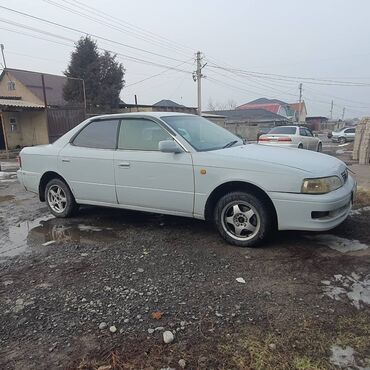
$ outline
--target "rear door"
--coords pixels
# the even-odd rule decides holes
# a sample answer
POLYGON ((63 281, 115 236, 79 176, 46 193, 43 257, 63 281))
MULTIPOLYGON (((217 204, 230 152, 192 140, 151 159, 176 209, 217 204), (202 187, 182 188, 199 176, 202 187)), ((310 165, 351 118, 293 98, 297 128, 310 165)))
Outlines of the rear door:
POLYGON ((117 199, 115 191, 115 186, 113 162, 114 154, 116 148, 119 119, 112 119, 108 120, 99 120, 93 121, 88 124, 73 138, 72 142, 68 144, 59 152, 58 165, 60 173, 67 181, 71 188, 76 200, 84 201, 93 203, 110 204, 117 204, 117 199))
POLYGON ((310 129, 305 128, 305 129, 307 136, 308 145, 308 149, 313 150, 317 150, 318 140, 318 138, 314 136, 310 129))
POLYGON ((191 154, 186 152, 178 153, 164 153, 159 151, 158 146, 161 140, 172 140, 171 136, 158 122, 145 118, 126 118, 121 120, 121 124, 118 141, 118 148, 114 160, 114 167, 116 182, 116 190, 119 204, 123 205, 128 208, 158 211, 190 216, 193 214, 194 191, 194 179, 192 159, 191 154))
POLYGON ((354 140, 355 136, 355 128, 349 128, 344 131, 345 133, 346 140, 349 141, 354 140))
POLYGON ((309 139, 307 135, 306 129, 304 127, 300 127, 299 130, 300 139, 302 143, 304 149, 309 149, 310 140, 309 139))

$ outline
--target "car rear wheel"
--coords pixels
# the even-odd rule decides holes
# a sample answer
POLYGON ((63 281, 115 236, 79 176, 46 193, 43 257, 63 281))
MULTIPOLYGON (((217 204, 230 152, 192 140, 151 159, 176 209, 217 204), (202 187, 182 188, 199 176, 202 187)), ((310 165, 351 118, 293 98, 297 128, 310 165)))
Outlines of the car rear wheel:
POLYGON ((346 143, 346 138, 344 137, 340 137, 338 140, 340 144, 342 144, 346 143))
POLYGON ((47 183, 45 191, 45 198, 49 209, 54 216, 60 218, 64 218, 69 217, 73 214, 77 207, 74 197, 69 188, 63 180, 57 179, 52 179, 47 183))
POLYGON ((262 243, 267 237, 272 228, 272 215, 267 204, 256 196, 246 192, 231 192, 220 198, 215 208, 214 217, 216 226, 220 234, 228 243, 243 247, 255 247, 262 243))
POLYGON ((322 142, 318 143, 317 150, 317 152, 322 152, 322 143, 320 143, 322 142))
POLYGON ((298 149, 303 149, 303 145, 301 142, 298 146, 298 149))

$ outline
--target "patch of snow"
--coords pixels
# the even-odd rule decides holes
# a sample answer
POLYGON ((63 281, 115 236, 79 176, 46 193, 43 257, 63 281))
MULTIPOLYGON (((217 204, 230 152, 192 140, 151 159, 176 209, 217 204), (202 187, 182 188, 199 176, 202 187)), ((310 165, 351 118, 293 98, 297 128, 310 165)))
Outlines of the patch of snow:
POLYGON ((344 253, 368 249, 369 247, 368 245, 361 243, 357 240, 352 240, 339 237, 334 235, 328 234, 320 234, 316 235, 312 235, 308 236, 308 238, 326 246, 334 250, 344 253))
POLYGON ((350 216, 359 215, 360 215, 364 212, 366 212, 370 211, 370 206, 366 206, 355 210, 351 210, 350 212, 350 216))
POLYGON ((245 284, 246 282, 244 278, 240 277, 238 278, 236 278, 236 280, 237 282, 245 284))
POLYGON ((354 349, 348 346, 344 348, 341 347, 334 344, 331 348, 332 355, 331 353, 330 361, 332 364, 341 368, 347 368, 355 365, 355 360, 354 356, 355 352, 354 349))
POLYGON ((322 289, 325 295, 337 301, 342 301, 344 297, 349 300, 352 305, 359 309, 363 308, 366 305, 370 305, 370 274, 362 277, 354 272, 350 275, 345 276, 341 275, 335 275, 328 285, 328 280, 323 280, 321 283, 323 284, 322 289))
POLYGON ((82 231, 90 231, 99 232, 103 230, 100 228, 89 225, 79 224, 78 227, 79 230, 82 231))

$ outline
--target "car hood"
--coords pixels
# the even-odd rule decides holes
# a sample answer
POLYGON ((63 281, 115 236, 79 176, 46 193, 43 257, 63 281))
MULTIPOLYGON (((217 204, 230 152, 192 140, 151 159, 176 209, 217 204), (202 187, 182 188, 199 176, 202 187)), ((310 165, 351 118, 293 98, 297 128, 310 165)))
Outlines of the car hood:
POLYGON ((328 176, 332 174, 337 174, 345 170, 346 166, 343 162, 334 157, 321 153, 301 149, 270 146, 258 144, 249 144, 241 146, 228 148, 215 151, 219 157, 225 157, 223 158, 233 157, 236 159, 257 162, 261 165, 266 162, 266 164, 294 168, 311 174, 314 176, 328 176))

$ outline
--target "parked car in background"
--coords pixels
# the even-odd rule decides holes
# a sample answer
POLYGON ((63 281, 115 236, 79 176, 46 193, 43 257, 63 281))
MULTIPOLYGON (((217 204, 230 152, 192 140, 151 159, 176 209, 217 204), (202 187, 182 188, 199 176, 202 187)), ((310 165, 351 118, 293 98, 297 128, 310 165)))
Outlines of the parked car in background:
POLYGON ((341 144, 343 144, 350 141, 354 141, 355 137, 355 133, 356 129, 355 127, 346 127, 339 130, 332 132, 331 140, 334 142, 338 142, 341 144))
POLYGON ((244 144, 241 139, 225 129, 199 116, 169 112, 150 112, 107 115, 91 118, 81 123, 52 144, 23 148, 20 154, 19 180, 26 190, 38 193, 40 200, 46 202, 52 214, 57 217, 69 217, 83 204, 112 207, 189 217, 212 221, 216 226, 221 236, 229 243, 240 246, 257 246, 275 229, 284 230, 328 230, 340 224, 348 215, 351 209, 356 183, 348 173, 345 163, 328 155, 293 149, 277 148, 254 144, 244 144))
POLYGON ((279 126, 272 129, 266 134, 259 136, 258 143, 266 145, 270 145, 286 147, 290 147, 302 149, 306 149, 321 152, 322 150, 322 144, 321 140, 312 133, 310 129, 300 126, 279 126))

